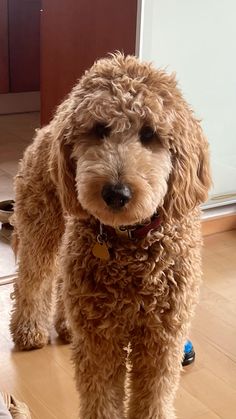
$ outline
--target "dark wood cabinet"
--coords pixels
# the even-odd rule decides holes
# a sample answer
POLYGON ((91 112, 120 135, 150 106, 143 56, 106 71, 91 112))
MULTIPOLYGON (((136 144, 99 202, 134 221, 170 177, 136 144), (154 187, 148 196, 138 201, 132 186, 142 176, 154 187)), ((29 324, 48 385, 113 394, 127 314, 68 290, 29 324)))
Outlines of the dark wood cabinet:
POLYGON ((41 0, 0 0, 0 93, 14 93, 19 92, 38 91, 40 88, 40 17, 41 0))
POLYGON ((135 54, 137 10, 138 0, 0 0, 0 93, 10 93, 40 91, 41 95, 41 120, 43 125, 49 122, 58 104, 62 101, 85 70, 90 67, 95 60, 117 50, 122 51, 126 54, 135 54))
POLYGON ((40 0, 8 0, 9 32, 9 55, 10 77, 10 87, 12 92, 17 92, 36 91, 40 89, 40 12, 41 4, 40 0))
POLYGON ((8 44, 8 1, 6 0, 0 0, 0 93, 5 93, 9 92, 9 62, 8 51, 9 53, 8 44))
POLYGON ((135 53, 137 9, 137 0, 42 0, 41 25, 41 116, 42 124, 46 124, 51 118, 56 107, 70 90, 86 68, 90 67, 95 60, 117 50, 122 50, 126 55, 135 53))

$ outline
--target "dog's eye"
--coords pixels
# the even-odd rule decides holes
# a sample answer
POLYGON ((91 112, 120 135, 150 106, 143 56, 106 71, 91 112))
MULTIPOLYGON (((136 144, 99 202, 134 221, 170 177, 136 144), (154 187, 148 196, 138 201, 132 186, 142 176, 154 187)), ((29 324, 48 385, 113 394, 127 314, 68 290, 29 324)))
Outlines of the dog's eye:
POLYGON ((106 126, 106 125, 101 123, 97 123, 94 127, 92 131, 93 131, 93 133, 98 139, 102 139, 108 136, 109 136, 110 132, 110 127, 106 126))
POLYGON ((144 145, 148 144, 153 140, 156 135, 155 131, 150 127, 148 126, 143 126, 139 133, 139 136, 141 141, 144 145))

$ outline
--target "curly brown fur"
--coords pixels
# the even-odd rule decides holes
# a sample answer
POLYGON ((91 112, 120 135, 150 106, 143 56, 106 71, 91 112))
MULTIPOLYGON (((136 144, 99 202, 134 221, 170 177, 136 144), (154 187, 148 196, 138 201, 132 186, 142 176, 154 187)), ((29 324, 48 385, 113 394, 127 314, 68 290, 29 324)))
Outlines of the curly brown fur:
POLYGON ((80 398, 79 411, 80 419, 120 419, 126 416, 130 419, 171 419, 175 417, 173 402, 179 378, 183 346, 197 299, 201 275, 199 204, 206 199, 210 181, 208 162, 208 146, 199 124, 177 87, 175 78, 131 56, 117 54, 107 59, 100 60, 84 75, 68 97, 59 107, 53 120, 48 126, 38 131, 33 143, 26 151, 16 179, 15 223, 19 239, 19 274, 15 286, 11 330, 14 342, 21 349, 37 348, 47 343, 50 314, 52 278, 56 272, 59 277, 56 328, 66 339, 70 338, 67 321, 71 327, 76 381, 80 398), (97 259, 92 253, 99 231, 99 222, 112 227, 141 223, 148 220, 158 210, 162 221, 159 229, 136 241, 119 236, 109 237, 110 260, 97 259), (132 199, 118 210, 113 210, 102 198, 103 187, 108 184, 125 184, 131 189, 132 199), (131 348, 130 396, 126 414, 124 409, 126 364, 126 353, 124 349, 130 342, 131 348), (146 128, 151 136, 148 140, 142 134, 146 128))

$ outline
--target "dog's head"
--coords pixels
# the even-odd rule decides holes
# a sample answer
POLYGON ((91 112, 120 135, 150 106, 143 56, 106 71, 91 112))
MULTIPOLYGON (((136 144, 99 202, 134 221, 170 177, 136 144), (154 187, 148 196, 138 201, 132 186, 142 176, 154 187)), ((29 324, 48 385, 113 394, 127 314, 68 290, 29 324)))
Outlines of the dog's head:
POLYGON ((182 217, 206 199, 210 181, 208 162, 208 146, 198 122, 176 86, 175 78, 160 70, 156 70, 151 64, 142 63, 135 57, 116 54, 107 59, 98 60, 85 74, 74 88, 67 100, 60 105, 54 119, 51 124, 54 134, 53 157, 57 156, 57 162, 53 165, 54 173, 63 206, 68 213, 81 217, 91 214, 105 224, 115 226, 135 224, 151 217, 160 207, 172 217, 182 217))

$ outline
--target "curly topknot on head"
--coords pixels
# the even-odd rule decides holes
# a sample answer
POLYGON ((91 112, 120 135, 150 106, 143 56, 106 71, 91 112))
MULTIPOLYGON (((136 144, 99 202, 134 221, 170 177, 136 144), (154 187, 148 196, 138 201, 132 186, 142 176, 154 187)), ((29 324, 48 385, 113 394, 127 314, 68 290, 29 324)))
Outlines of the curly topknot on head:
POLYGON ((85 74, 81 79, 78 85, 73 88, 73 96, 78 104, 76 110, 78 124, 81 128, 88 125, 93 120, 89 120, 89 116, 100 120, 107 119, 108 124, 113 124, 113 131, 116 124, 119 131, 137 122, 137 117, 153 119, 161 126, 164 119, 162 111, 164 105, 167 108, 172 96, 172 92, 176 85, 176 82, 173 76, 168 76, 164 71, 158 70, 158 79, 156 76, 157 70, 149 63, 141 63, 136 57, 130 56, 125 57, 121 54, 116 54, 108 58, 97 61, 85 74), (85 108, 89 115, 85 114, 85 108))
POLYGON ((135 57, 117 53, 108 58, 97 61, 85 74, 74 88, 68 99, 60 106, 53 122, 57 144, 67 144, 67 158, 63 157, 63 146, 58 148, 58 167, 61 173, 64 202, 66 202, 65 196, 73 197, 74 205, 65 205, 67 210, 78 215, 78 205, 86 212, 96 217, 103 223, 112 225, 133 224, 150 217, 160 206, 173 217, 183 217, 206 198, 210 180, 208 168, 208 153, 207 144, 198 122, 176 86, 175 78, 160 70, 156 70, 150 63, 142 63, 135 57), (107 184, 118 190, 117 185, 129 188, 133 197, 118 209, 113 207, 104 201, 102 192, 107 184), (68 146, 71 150, 68 165, 65 164, 68 158, 68 146), (64 164, 59 164, 62 157, 64 164))

